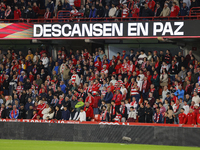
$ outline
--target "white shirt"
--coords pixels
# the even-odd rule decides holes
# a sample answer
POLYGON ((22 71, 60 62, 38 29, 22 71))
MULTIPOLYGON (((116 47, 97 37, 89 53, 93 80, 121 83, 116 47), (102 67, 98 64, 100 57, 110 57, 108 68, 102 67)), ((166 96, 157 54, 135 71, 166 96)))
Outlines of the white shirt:
POLYGON ((137 85, 139 87, 139 91, 143 90, 142 89, 143 81, 139 80, 141 81, 137 81, 136 79, 137 85))
POLYGON ((120 90, 123 96, 126 92, 127 95, 127 89, 126 88, 122 88, 122 86, 120 90), (125 92, 125 93, 124 94, 124 92, 125 92))
POLYGON ((196 97, 195 95, 192 99, 193 102, 194 100, 195 104, 199 104, 200 102, 200 98, 198 95, 196 97))
POLYGON ((187 115, 189 112, 189 105, 185 105, 182 107, 186 110, 183 112, 187 115))
POLYGON ((82 121, 86 121, 86 115, 85 111, 81 112, 80 111, 78 118, 75 120, 79 120, 79 118, 82 123, 82 121))
POLYGON ((124 105, 127 107, 127 114, 129 114, 130 109, 131 105, 128 103, 124 105))
POLYGON ((166 97, 166 95, 169 91, 167 88, 166 92, 164 89, 162 92, 162 98, 163 104, 166 97))
POLYGON ((114 86, 115 86, 115 85, 117 81, 118 80, 111 80, 110 83, 111 81, 114 86))
POLYGON ((43 116, 45 114, 48 114, 50 110, 50 106, 49 108, 45 108, 42 112, 43 116))
POLYGON ((143 59, 146 57, 147 57, 145 53, 144 54, 140 55, 142 54, 139 55, 138 60, 138 64, 142 64, 143 63, 143 59))
POLYGON ((43 57, 42 59, 42 63, 46 69, 48 67, 48 63, 49 61, 48 57, 43 57))

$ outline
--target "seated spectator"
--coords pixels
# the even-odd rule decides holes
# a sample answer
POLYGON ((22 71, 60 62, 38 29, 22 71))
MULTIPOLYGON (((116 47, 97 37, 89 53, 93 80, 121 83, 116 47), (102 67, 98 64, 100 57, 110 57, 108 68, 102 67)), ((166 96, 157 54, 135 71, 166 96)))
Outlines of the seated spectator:
POLYGON ((53 119, 54 115, 54 111, 53 107, 50 107, 49 112, 48 113, 43 115, 43 119, 45 120, 49 120, 53 119))
POLYGON ((96 18, 96 15, 97 11, 95 7, 96 6, 92 6, 92 8, 90 10, 89 18, 96 18))
POLYGON ((13 105, 13 109, 10 113, 9 117, 11 118, 9 119, 17 119, 19 114, 19 111, 16 107, 16 105, 13 105))
POLYGON ((189 15, 189 11, 190 11, 188 7, 187 7, 185 2, 184 1, 180 8, 180 16, 188 16, 189 15))
POLYGON ((53 119, 54 118, 56 120, 61 120, 62 116, 62 113, 58 105, 55 107, 55 111, 53 119))
POLYGON ((114 4, 112 4, 112 6, 110 10, 109 11, 109 17, 113 18, 114 17, 116 12, 116 8, 114 4))
POLYGON ((84 107, 84 111, 86 114, 86 121, 91 121, 91 120, 94 116, 93 112, 93 108, 91 107, 89 102, 86 102, 86 106, 84 107))
POLYGON ((119 111, 116 111, 116 115, 114 119, 113 118, 114 122, 121 122, 122 116, 119 111))
MULTIPOLYGON (((130 113, 129 111, 127 122, 135 122, 137 118, 137 111, 132 107, 130 107, 130 113)), ((151 115, 151 117, 152 117, 152 116, 151 115)))
POLYGON ((172 5, 170 16, 173 17, 177 17, 179 13, 180 9, 177 5, 176 2, 173 2, 173 7, 172 5))
POLYGON ((76 6, 72 6, 71 14, 72 13, 74 15, 78 13, 78 10, 74 7, 76 6))
POLYGON ((160 16, 165 17, 169 16, 170 14, 170 7, 169 9, 167 2, 166 4, 165 2, 164 7, 160 15, 160 16))

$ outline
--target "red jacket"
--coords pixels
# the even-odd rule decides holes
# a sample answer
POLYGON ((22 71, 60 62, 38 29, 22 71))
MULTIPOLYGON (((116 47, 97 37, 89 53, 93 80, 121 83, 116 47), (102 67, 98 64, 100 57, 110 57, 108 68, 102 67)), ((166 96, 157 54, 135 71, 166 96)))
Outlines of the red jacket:
POLYGON ((122 95, 120 94, 118 94, 116 100, 115 101, 115 105, 118 105, 116 106, 121 105, 122 95))
POLYGON ((195 124, 195 114, 193 113, 188 113, 187 116, 187 124, 191 124, 189 125, 194 124, 195 124))
POLYGON ((179 124, 186 124, 187 120, 187 115, 184 113, 180 113, 182 114, 179 114, 178 118, 179 116, 179 124))
POLYGON ((94 65, 96 67, 98 71, 101 71, 101 61, 96 61, 94 65))
POLYGON ((80 8, 81 6, 81 0, 74 0, 74 5, 76 8, 80 8))
POLYGON ((89 102, 91 107, 93 107, 94 103, 94 97, 92 96, 90 97, 88 96, 85 101, 85 102, 89 102))
POLYGON ((171 12, 170 16, 176 17, 176 15, 177 17, 180 10, 180 9, 176 4, 174 8, 172 5, 171 12))
POLYGON ((101 98, 100 96, 94 96, 94 99, 93 108, 98 108, 98 103, 101 98))
POLYGON ((86 113, 86 117, 94 118, 93 117, 93 108, 90 106, 87 108, 85 105, 84 110, 86 113))
POLYGON ((151 11, 154 12, 155 5, 155 1, 153 0, 151 1, 149 1, 148 4, 149 9, 153 10, 151 11))
POLYGON ((17 19, 21 18, 21 12, 18 8, 17 10, 14 10, 14 19, 17 19))
POLYGON ((34 12, 39 14, 40 9, 39 9, 38 5, 36 8, 36 6, 32 6, 34 7, 32 8, 34 12))
POLYGON ((131 13, 132 13, 132 17, 139 17, 139 15, 140 9, 138 8, 134 8, 131 13))
POLYGON ((198 114, 196 118, 197 122, 197 124, 200 124, 200 114, 198 114))
POLYGON ((46 104, 45 103, 43 104, 38 105, 37 110, 38 111, 38 115, 40 115, 40 117, 43 117, 43 114, 41 112, 46 108, 46 104))

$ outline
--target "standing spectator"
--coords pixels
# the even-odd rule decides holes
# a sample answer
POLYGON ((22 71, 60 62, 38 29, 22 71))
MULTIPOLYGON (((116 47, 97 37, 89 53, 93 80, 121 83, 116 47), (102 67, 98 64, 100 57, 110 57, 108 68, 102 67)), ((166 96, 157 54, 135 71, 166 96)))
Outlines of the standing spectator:
POLYGON ((154 14, 155 17, 161 16, 160 15, 162 11, 162 8, 160 7, 160 3, 156 3, 156 8, 154 14))
MULTIPOLYGON (((135 3, 134 7, 131 12, 133 18, 134 17, 139 17, 139 14, 140 10, 136 4, 135 3)), ((133 60, 134 54, 133 53, 131 57, 133 58, 129 60, 133 60)))
POLYGON ((144 8, 139 10, 142 11, 141 16, 142 17, 148 17, 153 16, 153 13, 151 9, 149 8, 147 3, 145 3, 144 6, 144 8))
POLYGON ((50 14, 51 12, 51 17, 49 18, 52 18, 54 10, 54 2, 52 0, 48 0, 47 9, 48 7, 50 14))
POLYGON ((152 123, 152 119, 153 111, 149 102, 145 108, 145 122, 148 123, 152 123))
POLYGON ((28 8, 27 17, 27 19, 34 19, 35 17, 35 13, 30 5, 28 8))
POLYGON ((154 0, 149 0, 148 5, 149 9, 153 10, 151 11, 154 12, 155 4, 156 4, 154 0))
POLYGON ((125 101, 123 100, 122 99, 121 104, 119 110, 122 116, 122 120, 120 121, 125 122, 126 122, 127 116, 127 108, 125 104, 125 101))
POLYGON ((177 17, 179 13, 180 9, 177 5, 176 2, 173 2, 173 7, 172 5, 170 16, 173 17, 177 17))
POLYGON ((5 119, 6 119, 6 112, 7 114, 6 110, 7 111, 4 103, 1 104, 0 114, 0 118, 5 119))
POLYGON ((129 10, 126 3, 125 5, 124 3, 122 13, 122 17, 124 18, 128 17, 129 13, 129 10))
POLYGON ((105 7, 105 12, 104 16, 105 18, 109 17, 109 6, 107 4, 105 7))
POLYGON ((144 105, 145 104, 141 103, 139 108, 138 111, 138 121, 144 123, 145 121, 145 110, 144 105))
POLYGON ((61 119, 67 121, 65 120, 69 120, 70 116, 70 112, 67 108, 67 106, 64 106, 64 110, 62 111, 62 115, 61 119))
POLYGON ((183 0, 183 4, 184 2, 189 9, 191 5, 191 0, 183 0))
POLYGON ((60 110, 59 106, 56 106, 55 108, 54 119, 59 120, 61 120, 62 114, 61 110, 60 110))
POLYGON ((90 10, 89 18, 96 18, 96 15, 97 11, 94 5, 93 5, 91 9, 90 10))
MULTIPOLYGON (((2 7, 0 13, 0 19, 5 19, 5 9, 6 8, 2 7)), ((1 60, 2 60, 2 59, 1 58, 1 60)))
POLYGON ((44 15, 44 19, 48 19, 51 18, 51 11, 50 13, 49 8, 46 8, 46 11, 44 15))
POLYGON ((105 15, 105 10, 102 4, 103 3, 100 3, 98 9, 97 8, 97 13, 96 14, 97 18, 103 18, 105 15))
POLYGON ((174 119, 174 123, 177 124, 179 124, 179 120, 178 116, 181 112, 181 108, 183 108, 183 103, 180 103, 180 100, 178 99, 177 98, 176 103, 174 109, 174 114, 173 115, 174 119))
POLYGON ((32 8, 35 13, 35 18, 38 18, 40 10, 39 7, 38 7, 36 2, 33 3, 33 8, 32 8))
POLYGON ((81 121, 79 122, 86 121, 86 114, 84 110, 83 111, 83 107, 82 109, 81 107, 79 115, 76 120, 77 120, 81 121))
POLYGON ((75 6, 72 6, 71 14, 72 13, 74 15, 78 13, 78 11, 75 6))
POLYGON ((174 94, 176 94, 174 95, 178 97, 178 99, 182 98, 184 101, 184 89, 183 91, 181 84, 180 86, 179 84, 178 89, 174 94))
POLYGON ((187 124, 192 125, 196 124, 195 119, 196 121, 195 117, 195 113, 194 115, 193 109, 190 109, 188 114, 187 115, 187 124))
POLYGON ((160 108, 158 106, 156 109, 156 113, 154 115, 154 123, 163 123, 163 117, 161 112, 160 114, 160 108))
POLYGON ((198 5, 197 0, 192 0, 191 3, 190 9, 194 7, 198 7, 198 5))
POLYGON ((20 104, 19 114, 18 119, 26 119, 26 110, 24 108, 24 104, 20 104))
POLYGON ((110 10, 109 11, 109 17, 113 18, 116 12, 116 8, 114 4, 112 4, 112 6, 110 10))
POLYGON ((188 5, 187 7, 185 2, 184 1, 180 8, 180 16, 188 16, 189 15, 189 11, 190 11, 188 7, 188 5))
POLYGON ((63 5, 63 9, 69 11, 73 10, 72 9, 72 8, 68 0, 65 0, 63 5))
POLYGON ((121 122, 122 116, 119 111, 116 111, 116 115, 114 119, 112 119, 116 122, 121 122))
POLYGON ((17 119, 19 114, 19 112, 16 107, 16 105, 13 105, 13 109, 10 113, 9 117, 11 118, 9 119, 17 119))
POLYGON ((165 2, 164 7, 160 15, 160 16, 164 17, 169 16, 170 12, 170 7, 169 9, 167 2, 166 4, 165 2))
POLYGON ((5 12, 5 19, 12 19, 13 18, 13 14, 10 6, 8 5, 7 4, 7 8, 5 12))
POLYGON ((90 12, 90 10, 89 5, 86 5, 85 12, 84 11, 84 16, 85 18, 89 18, 90 12))
POLYGON ((106 106, 102 106, 102 110, 101 115, 100 117, 101 121, 109 121, 109 114, 106 108, 106 106))
POLYGON ((199 104, 200 102, 200 97, 198 96, 196 91, 194 91, 194 95, 192 99, 192 100, 195 104, 199 104))
POLYGON ((93 109, 88 101, 87 103, 86 101, 86 107, 85 105, 84 110, 86 113, 86 121, 91 121, 92 117, 93 119, 94 114, 93 113, 93 109))

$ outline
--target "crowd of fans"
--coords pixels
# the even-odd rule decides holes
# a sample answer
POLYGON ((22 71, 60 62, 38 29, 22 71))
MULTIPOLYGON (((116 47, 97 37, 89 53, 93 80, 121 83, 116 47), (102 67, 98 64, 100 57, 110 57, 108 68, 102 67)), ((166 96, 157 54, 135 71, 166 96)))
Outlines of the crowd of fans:
POLYGON ((188 16, 191 8, 200 6, 200 2, 196 0, 165 0, 167 1, 161 0, 105 0, 101 1, 95 0, 96 1, 91 0, 87 0, 84 2, 80 0, 6 0, 1 2, 0 7, 0 19, 21 19, 19 18, 27 19, 25 18, 32 19, 40 17, 40 15, 44 15, 44 19, 52 18, 57 15, 60 10, 71 11, 72 15, 80 14, 79 19, 80 17, 87 18, 105 18, 124 17, 122 18, 131 17, 151 17, 155 16, 156 17, 160 16, 163 17, 170 16, 174 17, 183 16, 188 16), (46 12, 43 14, 40 13, 40 9, 46 9, 46 12))
POLYGON ((191 50, 187 56, 183 56, 181 52, 176 55, 172 56, 170 50, 166 50, 165 55, 163 51, 149 51, 146 55, 143 50, 139 51, 135 51, 131 48, 129 56, 124 50, 122 54, 118 52, 110 61, 102 48, 96 48, 94 53, 89 53, 87 49, 73 51, 72 49, 68 50, 63 47, 58 52, 55 62, 45 49, 39 50, 33 54, 30 48, 26 57, 23 52, 15 53, 15 50, 9 50, 4 55, 0 50, 0 88, 1 92, 0 101, 0 118, 15 119, 75 120, 84 121, 94 121, 92 120, 119 122, 135 122, 181 124, 200 124, 200 109, 199 105, 200 101, 200 68, 199 63, 195 58, 191 50))

